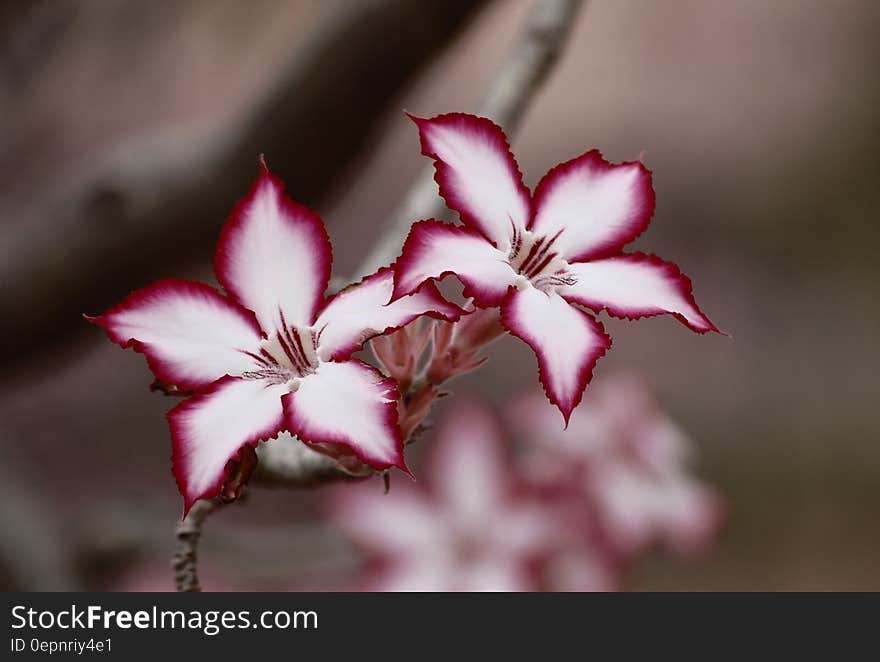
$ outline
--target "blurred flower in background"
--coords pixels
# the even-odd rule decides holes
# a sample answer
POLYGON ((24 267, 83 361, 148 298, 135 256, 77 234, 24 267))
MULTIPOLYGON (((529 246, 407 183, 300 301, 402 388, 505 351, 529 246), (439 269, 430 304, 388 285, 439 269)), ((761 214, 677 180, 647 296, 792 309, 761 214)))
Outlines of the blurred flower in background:
POLYGON ((657 404, 643 380, 632 374, 602 375, 590 389, 581 406, 575 411, 568 429, 564 429, 554 410, 538 392, 519 397, 509 409, 509 415, 526 444, 523 463, 529 467, 528 479, 548 490, 566 486, 579 492, 590 505, 606 543, 620 560, 627 562, 653 545, 660 544, 679 555, 692 556, 707 548, 719 527, 723 510, 719 496, 691 472, 694 447, 686 434, 657 404))
POLYGON ((524 394, 509 405, 510 430, 505 431, 484 406, 459 401, 449 410, 432 441, 418 484, 397 480, 386 495, 373 483, 338 490, 330 516, 361 549, 365 559, 359 588, 374 590, 460 591, 611 590, 621 587, 628 570, 641 554, 657 543, 688 557, 710 545, 718 529, 722 509, 717 494, 690 474, 691 442, 653 400, 646 386, 634 376, 614 376, 597 381, 565 431, 553 406, 539 393, 524 394), (516 430, 520 446, 504 436, 516 430))
POLYGON ((528 590, 537 588, 535 571, 540 559, 555 551, 565 530, 551 504, 538 499, 525 488, 495 421, 486 410, 470 403, 455 406, 437 433, 422 475, 426 478, 416 484, 396 481, 387 495, 377 491, 375 483, 342 490, 334 505, 333 519, 364 549, 369 560, 362 584, 364 589, 437 591, 444 590, 528 590))
MULTIPOLYGON (((671 0, 667 2, 588 2, 557 64, 512 139, 527 185, 580 146, 597 145, 611 161, 633 160, 644 151, 660 202, 653 227, 639 241, 639 250, 677 257, 719 324, 733 329, 736 338, 690 338, 673 320, 602 321, 616 341, 568 434, 557 420, 540 434, 514 436, 534 484, 575 512, 585 534, 542 566, 550 586, 588 585, 608 569, 629 588, 652 590, 877 590, 880 586, 880 414, 876 405, 877 307, 880 110, 876 80, 880 3, 869 0, 746 2, 671 0), (552 458, 539 462, 540 448, 573 450, 558 472, 605 435, 574 432, 603 399, 614 373, 631 365, 654 386, 665 408, 699 442, 701 474, 722 492, 729 517, 717 542, 718 500, 667 446, 664 474, 647 460, 607 459, 604 470, 555 484, 552 458), (642 515, 624 530, 649 529, 625 559, 614 555, 593 493, 617 483, 616 503, 639 502, 642 515), (674 540, 712 546, 699 565, 644 550, 684 551, 674 540), (685 502, 709 517, 674 517, 685 502), (588 501, 563 495, 591 489, 588 501)), ((79 312, 102 310, 163 275, 212 281, 209 250, 230 208, 251 186, 256 156, 265 150, 296 198, 330 220, 335 273, 354 275, 380 230, 389 228, 427 163, 402 108, 426 117, 457 109, 476 110, 536 4, 535 0, 383 0, 375 2, 288 0, 153 3, 68 1, 5 3, 0 13, 0 111, 5 119, 0 145, 0 292, 4 313, 0 391, 0 524, 0 588, 7 590, 119 589, 139 585, 171 589, 172 524, 180 517, 178 495, 168 484, 168 398, 143 396, 152 377, 140 357, 118 350, 82 322, 79 312)), ((364 558, 321 513, 327 492, 253 488, 243 504, 213 514, 202 540, 200 571, 206 589, 342 588, 364 558)), ((535 360, 523 343, 503 337, 490 348, 487 368, 456 378, 456 401, 485 396, 500 413, 534 378, 535 360)), ((421 461, 435 443, 429 430, 412 449, 417 492, 430 472, 421 461)), ((408 428, 416 428, 435 393, 429 390, 406 411, 408 428)), ((393 483, 390 499, 410 484, 402 478, 393 483)), ((620 401, 625 421, 637 409, 620 401)))

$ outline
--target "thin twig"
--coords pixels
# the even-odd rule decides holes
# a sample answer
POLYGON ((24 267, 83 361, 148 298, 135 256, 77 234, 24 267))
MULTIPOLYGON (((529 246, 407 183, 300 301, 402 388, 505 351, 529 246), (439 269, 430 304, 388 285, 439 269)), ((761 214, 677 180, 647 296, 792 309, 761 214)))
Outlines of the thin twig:
POLYGON ((198 577, 198 546, 200 541, 203 525, 208 516, 223 503, 220 499, 198 500, 192 507, 187 515, 176 527, 175 534, 177 542, 175 551, 172 558, 172 566, 174 573, 177 592, 197 592, 201 590, 198 577))
MULTIPOLYGON (((261 445, 258 450, 259 464, 252 481, 261 485, 303 488, 337 482, 364 480, 376 473, 372 470, 355 473, 346 471, 334 459, 316 452, 286 433, 282 433, 273 443, 261 445)), ((208 516, 225 503, 219 498, 199 501, 194 504, 185 518, 179 522, 175 529, 176 545, 172 560, 176 589, 180 592, 199 592, 201 588, 198 577, 198 550, 203 526, 208 516)))

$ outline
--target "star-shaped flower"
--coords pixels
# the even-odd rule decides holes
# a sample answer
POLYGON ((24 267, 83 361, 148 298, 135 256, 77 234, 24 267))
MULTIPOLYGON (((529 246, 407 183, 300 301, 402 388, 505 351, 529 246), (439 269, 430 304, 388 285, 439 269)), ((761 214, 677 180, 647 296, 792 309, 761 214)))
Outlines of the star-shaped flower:
POLYGON ((479 307, 500 306, 505 327, 532 347, 538 358, 541 381, 550 400, 560 409, 566 421, 581 399, 595 365, 612 343, 601 324, 579 306, 629 319, 665 313, 671 314, 697 333, 719 330, 695 305, 690 280, 673 264, 643 253, 624 253, 620 250, 645 230, 655 209, 650 172, 639 162, 610 165, 596 149, 555 167, 539 183, 533 196, 525 185, 502 130, 488 119, 457 113, 426 119, 412 117, 420 130, 422 153, 435 159, 437 183, 448 206, 459 213, 464 227, 428 220, 414 223, 395 268, 394 299, 413 293, 427 280, 455 273, 479 307))
POLYGON ((225 479, 227 462, 239 457, 241 447, 274 437, 285 428, 306 443, 349 447, 362 462, 381 470, 395 465, 406 471, 401 434, 397 424, 398 387, 372 367, 351 357, 366 339, 404 325, 424 314, 455 320, 462 311, 443 299, 433 284, 386 306, 392 292, 392 271, 386 267, 330 298, 324 298, 331 270, 331 245, 320 217, 283 196, 283 184, 264 168, 248 196, 239 203, 223 228, 215 257, 215 272, 228 297, 200 282, 166 279, 131 294, 125 301, 91 321, 103 327, 113 341, 143 353, 158 380, 196 394, 168 413, 173 445, 173 469, 187 511, 197 499, 218 495, 225 479))
MULTIPOLYGON (((432 440, 423 482, 394 485, 387 496, 376 490, 374 485, 345 486, 333 504, 333 516, 339 526, 367 551, 375 564, 366 588, 385 591, 523 591, 540 589, 545 569, 557 557, 565 568, 573 565, 568 555, 583 536, 578 526, 574 526, 567 509, 526 489, 516 464, 510 461, 509 450, 493 417, 483 407, 472 402, 455 404, 432 440)), ((579 567, 594 562, 588 549, 575 560, 579 567)), ((606 586, 604 580, 589 586, 606 586)))

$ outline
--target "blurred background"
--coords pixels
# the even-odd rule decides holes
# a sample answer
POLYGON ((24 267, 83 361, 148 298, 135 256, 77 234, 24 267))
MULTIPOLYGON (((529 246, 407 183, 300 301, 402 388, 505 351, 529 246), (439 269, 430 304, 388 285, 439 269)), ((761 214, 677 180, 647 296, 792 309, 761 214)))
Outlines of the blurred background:
MULTIPOLYGON (((320 211, 334 243, 334 274, 349 275, 379 236, 426 161, 403 108, 422 116, 475 108, 534 5, 532 1, 290 0, 155 2, 42 1, 4 3, 0 9, 0 335, 0 586, 21 589, 172 589, 168 566, 181 502, 170 473, 170 446, 164 414, 174 401, 147 390, 152 379, 142 357, 114 346, 79 314, 98 314, 133 290, 166 275, 214 280, 209 267, 222 221, 256 176, 260 152, 297 200, 320 211)), ((653 171, 658 203, 654 223, 635 246, 674 261, 692 278, 701 308, 733 337, 696 336, 668 317, 631 322, 602 318, 615 343, 597 369, 595 383, 616 370, 637 371, 667 412, 695 441, 697 473, 726 500, 726 522, 714 546, 695 562, 649 552, 633 569, 626 586, 646 590, 880 589, 880 446, 876 379, 880 323, 877 213, 880 208, 880 88, 877 84, 880 4, 867 0, 709 1, 594 0, 581 12, 563 56, 530 107, 512 142, 527 184, 533 187, 548 168, 596 146, 613 162, 642 157, 653 171)), ((337 588, 357 564, 357 552, 325 517, 322 491, 252 490, 245 502, 218 513, 205 530, 201 567, 205 589, 337 588)), ((455 393, 486 400, 500 410, 536 379, 533 355, 520 341, 504 339, 491 347, 489 365, 454 384, 455 393)))

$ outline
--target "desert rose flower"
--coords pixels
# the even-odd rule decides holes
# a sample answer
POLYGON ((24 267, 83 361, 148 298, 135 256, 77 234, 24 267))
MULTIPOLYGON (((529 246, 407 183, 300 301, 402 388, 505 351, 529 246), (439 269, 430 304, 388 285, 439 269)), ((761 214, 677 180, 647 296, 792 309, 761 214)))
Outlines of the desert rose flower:
POLYGON ((718 330, 696 306, 690 280, 673 264, 643 253, 624 253, 621 249, 647 228, 656 204, 649 171, 639 162, 610 164, 595 149, 550 170, 532 193, 526 187, 502 130, 488 119, 457 113, 426 119, 412 117, 420 131, 422 153, 434 159, 440 192, 449 207, 459 213, 463 227, 426 219, 413 225, 395 269, 394 299, 416 292, 425 281, 454 273, 465 285, 465 292, 479 307, 499 307, 505 328, 529 344, 538 357, 541 381, 550 400, 561 410, 566 422, 579 402, 596 363, 612 343, 597 319, 580 307, 626 319, 668 313, 698 333, 718 330))
POLYGON ((397 418, 398 387, 374 368, 351 357, 368 338, 402 326, 424 314, 455 320, 462 311, 443 299, 432 284, 386 306, 392 292, 392 270, 384 268, 332 297, 325 298, 331 267, 331 245, 320 217, 284 196, 282 183, 264 167, 249 195, 238 204, 222 230, 214 262, 216 276, 227 294, 195 281, 164 280, 131 294, 125 301, 91 321, 103 327, 114 342, 143 353, 158 380, 195 394, 168 413, 173 445, 173 471, 188 510, 197 499, 219 495, 226 477, 227 462, 238 459, 242 448, 274 437, 284 429, 320 449, 344 447, 373 468, 405 467, 397 418))

